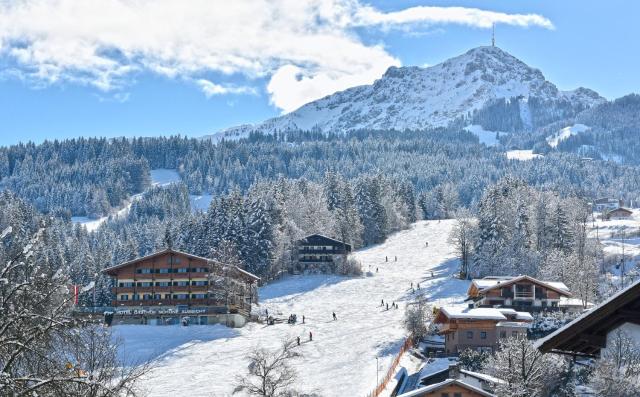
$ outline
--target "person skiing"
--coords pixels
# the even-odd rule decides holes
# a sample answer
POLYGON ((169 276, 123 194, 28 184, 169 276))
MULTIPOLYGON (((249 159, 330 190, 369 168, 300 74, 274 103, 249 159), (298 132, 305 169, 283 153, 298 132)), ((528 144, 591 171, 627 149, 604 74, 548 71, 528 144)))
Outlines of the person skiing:
POLYGON ((309 341, 312 341, 312 336, 313 338, 311 330, 309 333, 309 341))
POLYGON ((269 316, 268 313, 268 309, 265 309, 265 315, 268 319, 269 316))
POLYGON ((304 325, 305 321, 305 315, 303 315, 302 318, 302 322, 304 325))
POLYGON ((419 291, 420 287, 420 283, 417 284, 417 288, 419 291))
POLYGON ((413 288, 413 282, 411 282, 411 286, 410 286, 412 290, 413 288))
POLYGON ((394 301, 392 304, 392 308, 396 309, 395 308, 396 305, 394 301))
POLYGON ((300 336, 298 336, 297 339, 297 345, 300 346, 300 336))
POLYGON ((388 262, 388 256, 385 256, 385 262, 388 262))
POLYGON ((384 299, 381 300, 381 305, 379 306, 384 306, 384 299))
POLYGON ((378 267, 376 267, 376 273, 378 273, 378 267))
POLYGON ((333 320, 336 321, 337 319, 336 313, 334 311, 333 313, 333 320))
POLYGON ((425 246, 428 247, 428 242, 429 241, 425 242, 425 246))
POLYGON ((389 306, 387 302, 386 306, 386 310, 389 310, 389 306))
POLYGON ((431 271, 431 272, 431 276, 433 279, 434 275, 433 271, 431 271))
POLYGON ((395 256, 394 259, 395 262, 397 262, 397 256, 395 256))

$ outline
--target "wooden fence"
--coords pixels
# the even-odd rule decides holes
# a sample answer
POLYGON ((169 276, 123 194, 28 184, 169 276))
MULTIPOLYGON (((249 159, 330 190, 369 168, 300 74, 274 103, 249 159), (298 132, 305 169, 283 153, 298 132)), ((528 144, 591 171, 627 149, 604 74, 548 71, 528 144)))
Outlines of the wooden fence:
POLYGON ((391 365, 385 375, 380 382, 373 391, 367 394, 367 397, 378 397, 387 386, 389 382, 393 376, 396 370, 402 356, 412 345, 412 340, 410 337, 406 339, 399 352, 394 359, 391 365))

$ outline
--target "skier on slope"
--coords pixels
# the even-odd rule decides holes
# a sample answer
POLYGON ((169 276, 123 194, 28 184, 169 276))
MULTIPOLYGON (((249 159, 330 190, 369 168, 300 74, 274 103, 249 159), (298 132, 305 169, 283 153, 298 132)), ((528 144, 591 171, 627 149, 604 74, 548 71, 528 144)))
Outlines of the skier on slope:
POLYGON ((334 311, 333 313, 333 320, 336 321, 337 319, 336 313, 334 311))

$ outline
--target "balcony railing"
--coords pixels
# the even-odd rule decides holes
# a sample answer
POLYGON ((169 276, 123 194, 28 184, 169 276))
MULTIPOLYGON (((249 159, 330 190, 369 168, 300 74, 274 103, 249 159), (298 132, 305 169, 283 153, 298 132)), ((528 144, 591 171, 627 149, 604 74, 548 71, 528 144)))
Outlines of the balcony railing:
POLYGON ((532 299, 534 295, 533 296, 533 292, 529 291, 516 291, 515 294, 515 298, 518 299, 532 299))

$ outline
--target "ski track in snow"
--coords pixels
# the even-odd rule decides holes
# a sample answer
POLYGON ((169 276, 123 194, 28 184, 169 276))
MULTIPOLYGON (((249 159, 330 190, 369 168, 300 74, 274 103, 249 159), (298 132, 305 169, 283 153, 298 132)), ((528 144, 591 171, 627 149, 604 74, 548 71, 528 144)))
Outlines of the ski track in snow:
POLYGON ((442 221, 422 221, 389 237, 385 243, 358 251, 353 255, 363 263, 364 277, 353 278, 330 275, 314 275, 289 277, 260 288, 260 312, 269 309, 270 314, 284 319, 292 313, 297 314, 299 321, 297 325, 277 324, 273 326, 251 323, 240 329, 228 329, 221 326, 115 326, 114 331, 122 340, 121 355, 126 359, 139 362, 154 357, 158 358, 157 366, 142 380, 142 386, 149 396, 173 396, 179 390, 187 391, 189 396, 232 396, 234 377, 247 371, 247 354, 256 346, 276 350, 285 338, 301 337, 303 357, 294 363, 299 377, 297 386, 301 391, 318 393, 323 396, 365 396, 376 384, 376 355, 380 361, 380 377, 384 375, 406 337, 402 322, 405 305, 413 298, 409 284, 420 285, 431 304, 462 304, 469 282, 450 277, 459 264, 447 239, 454 221, 442 221), (399 303, 400 309, 387 311, 380 304, 381 300, 399 303), (308 341, 309 331, 313 332, 313 342, 308 341), (306 315, 306 324, 301 324, 302 315, 306 315), (331 320, 334 310, 339 320, 331 320))

